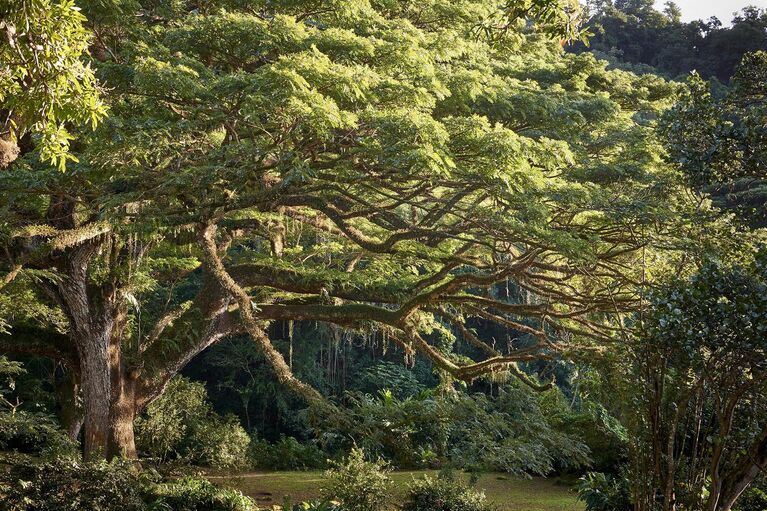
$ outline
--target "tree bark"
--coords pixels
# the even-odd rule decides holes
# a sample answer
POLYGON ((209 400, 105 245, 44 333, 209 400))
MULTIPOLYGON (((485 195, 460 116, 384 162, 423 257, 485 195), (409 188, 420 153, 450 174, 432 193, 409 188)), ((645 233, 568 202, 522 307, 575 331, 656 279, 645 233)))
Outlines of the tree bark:
POLYGON ((127 316, 127 311, 122 303, 118 303, 114 308, 114 318, 108 349, 111 385, 111 398, 109 416, 107 459, 118 457, 128 459, 137 459, 134 434, 134 422, 137 408, 136 399, 136 381, 138 377, 138 371, 130 369, 123 356, 122 343, 127 316))
POLYGON ((84 425, 85 429, 84 442, 84 453, 85 459, 95 459, 106 456, 109 433, 109 423, 111 388, 108 360, 105 340, 99 336, 94 336, 94 338, 80 341, 83 395, 84 405, 84 425))
POLYGON ((120 389, 114 399, 109 413, 109 437, 107 453, 107 458, 113 458, 118 457, 133 460, 137 459, 134 431, 134 423, 136 415, 135 382, 131 377, 120 378, 119 384, 120 389))
POLYGON ((726 477, 722 485, 721 495, 717 511, 729 511, 740 496, 757 477, 767 469, 767 431, 764 431, 751 448, 741 466, 726 477))
POLYGON ((66 369, 61 380, 57 382, 56 389, 57 400, 60 405, 59 417, 62 424, 66 429, 68 437, 75 442, 78 439, 82 428, 84 419, 82 405, 81 407, 79 397, 80 389, 79 376, 76 371, 66 369))

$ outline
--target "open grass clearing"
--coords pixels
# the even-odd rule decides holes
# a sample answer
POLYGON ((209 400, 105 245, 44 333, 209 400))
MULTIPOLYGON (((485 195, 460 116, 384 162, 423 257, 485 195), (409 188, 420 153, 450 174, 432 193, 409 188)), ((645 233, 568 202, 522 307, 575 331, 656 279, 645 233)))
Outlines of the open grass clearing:
MULTIPOLYGON (((488 499, 494 503, 500 511, 581 511, 585 508, 577 500, 571 489, 573 482, 550 478, 519 479, 500 473, 489 473, 482 475, 476 485, 478 489, 485 491, 488 499)), ((292 503, 318 498, 324 475, 319 471, 295 472, 282 472, 245 473, 233 475, 209 475, 210 479, 219 484, 235 488, 256 499, 260 506, 282 505, 286 498, 292 503)), ((395 484, 392 501, 393 506, 402 501, 408 484, 414 479, 429 474, 436 477, 437 471, 397 471, 391 474, 395 484)), ((468 474, 461 474, 464 478, 468 479, 468 474)))

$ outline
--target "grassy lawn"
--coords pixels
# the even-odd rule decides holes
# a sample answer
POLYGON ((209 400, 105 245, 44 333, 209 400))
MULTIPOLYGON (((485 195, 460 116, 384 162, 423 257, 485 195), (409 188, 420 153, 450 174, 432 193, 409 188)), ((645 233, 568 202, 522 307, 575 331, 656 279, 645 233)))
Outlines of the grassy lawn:
MULTIPOLYGON (((559 482, 555 479, 534 478, 529 480, 512 478, 505 474, 484 474, 475 486, 485 492, 489 500, 496 504, 501 511, 583 511, 583 505, 577 501, 570 489, 571 484, 559 482)), ((233 487, 254 498, 264 507, 269 507, 274 504, 281 505, 286 495, 292 503, 318 498, 323 473, 316 471, 312 472, 291 472, 249 473, 230 476, 208 476, 217 483, 233 487)), ((427 473, 436 475, 436 472, 424 471, 403 471, 393 473, 392 478, 395 483, 395 500, 401 500, 407 485, 410 481, 427 473)))

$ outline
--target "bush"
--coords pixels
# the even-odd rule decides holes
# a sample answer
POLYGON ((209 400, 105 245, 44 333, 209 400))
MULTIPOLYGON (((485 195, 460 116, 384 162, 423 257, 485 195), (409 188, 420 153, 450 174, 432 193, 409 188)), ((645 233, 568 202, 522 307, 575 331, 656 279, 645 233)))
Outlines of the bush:
POLYGON ((433 468, 446 465, 473 471, 502 471, 520 475, 546 475, 558 470, 571 470, 588 466, 591 460, 588 446, 578 438, 577 431, 567 431, 574 414, 558 388, 538 394, 522 384, 511 381, 502 387, 498 396, 490 397, 480 393, 470 395, 458 393, 444 397, 424 393, 412 398, 401 399, 385 390, 376 397, 357 393, 347 393, 346 398, 349 404, 344 411, 345 415, 333 414, 320 418, 318 432, 335 441, 329 449, 348 450, 349 441, 364 448, 367 453, 389 460, 398 468, 433 468))
POLYGON ((0 511, 235 511, 257 511, 257 507, 253 501, 235 490, 218 487, 204 479, 184 478, 161 483, 156 472, 146 471, 138 474, 131 465, 123 462, 108 463, 104 462, 92 463, 61 462, 38 464, 15 464, 6 472, 0 472, 0 494, 4 497, 0 504, 0 511))
POLYGON ((184 442, 187 448, 183 449, 185 457, 194 463, 217 468, 242 468, 248 465, 248 450, 250 443, 250 438, 240 424, 236 417, 231 415, 224 418, 216 416, 209 416, 206 420, 198 422, 192 429, 188 438, 184 442))
POLYGON ((317 500, 313 501, 306 501, 295 505, 289 508, 293 511, 346 511, 337 503, 332 501, 317 500))
POLYGON ((136 420, 135 428, 137 448, 143 455, 165 461, 179 457, 183 440, 189 434, 189 430, 206 417, 210 412, 210 408, 206 402, 206 390, 204 384, 191 381, 185 378, 173 378, 162 395, 148 406, 146 412, 136 420))
POLYGON ((763 482, 760 484, 752 486, 745 491, 737 501, 733 511, 767 511, 767 485, 763 482))
POLYGON ((303 444, 292 437, 283 437, 275 443, 271 443, 265 440, 252 440, 249 451, 249 457, 251 465, 257 468, 272 470, 303 470, 325 468, 327 462, 325 452, 313 444, 303 444))
POLYGON ((0 506, 1 511, 110 511, 118 509, 122 511, 143 511, 145 508, 141 493, 141 486, 138 476, 127 466, 121 463, 83 463, 61 461, 34 465, 13 465, 9 472, 0 475, 4 480, 0 493, 5 494, 0 506))
POLYGON ((336 499, 340 501, 345 511, 376 511, 384 507, 391 485, 391 481, 388 475, 389 470, 386 464, 382 462, 369 462, 365 460, 364 453, 361 449, 354 448, 346 460, 342 463, 338 463, 326 473, 327 480, 321 491, 323 498, 328 501, 336 499))
POLYGON ((629 487, 627 480, 622 477, 616 477, 597 472, 590 472, 579 479, 576 489, 578 494, 578 499, 582 501, 586 504, 586 511, 628 511, 633 508, 631 503, 629 487))
POLYGON ((241 468, 248 464, 248 447, 251 439, 234 416, 221 417, 214 413, 207 401, 207 395, 204 384, 183 378, 174 378, 162 396, 150 404, 145 414, 136 421, 136 440, 138 450, 144 455, 164 462, 174 459, 181 459, 197 464, 219 468, 241 468))
POLYGON ((403 511, 488 511, 493 509, 491 505, 487 503, 484 493, 474 490, 448 473, 442 473, 438 478, 434 479, 427 476, 415 482, 410 486, 406 501, 403 506, 403 511))
POLYGON ((14 413, 6 412, 0 412, 0 450, 7 451, 13 451, 43 457, 47 459, 61 458, 73 460, 79 457, 78 447, 76 443, 68 438, 65 432, 60 429, 57 422, 50 416, 38 413, 33 413, 19 410, 14 413))
POLYGON ((372 365, 363 369, 353 383, 354 387, 358 390, 365 393, 374 395, 385 389, 391 392, 396 398, 401 399, 415 396, 426 390, 426 386, 419 382, 412 370, 402 365, 386 361, 380 361, 372 365))
POLYGON ((174 481, 152 485, 148 489, 145 496, 151 511, 258 511, 255 502, 238 491, 219 487, 204 479, 184 478, 174 481))

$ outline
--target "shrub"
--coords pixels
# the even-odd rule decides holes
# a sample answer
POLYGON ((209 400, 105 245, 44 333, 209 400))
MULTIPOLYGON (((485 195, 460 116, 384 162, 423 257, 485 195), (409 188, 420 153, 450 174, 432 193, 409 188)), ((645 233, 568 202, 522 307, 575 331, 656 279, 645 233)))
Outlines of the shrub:
POLYGON ((443 473, 436 479, 425 476, 421 479, 416 481, 410 486, 406 501, 403 506, 403 511, 489 511, 494 508, 487 503, 484 493, 477 491, 456 479, 450 474, 443 473))
POLYGON ((293 511, 346 511, 337 503, 332 501, 318 500, 313 501, 304 501, 289 508, 293 511))
POLYGON ((321 491, 323 498, 328 501, 336 499, 340 501, 345 511, 376 511, 382 508, 386 501, 391 485, 391 481, 388 475, 389 470, 386 464, 380 461, 370 462, 365 460, 364 451, 355 447, 343 463, 336 463, 334 467, 325 473, 327 480, 321 491))
POLYGON ((144 455, 164 461, 178 457, 180 453, 182 442, 192 428, 210 413, 210 408, 206 401, 206 390, 204 384, 197 382, 193 382, 185 378, 173 378, 162 395, 148 406, 146 412, 136 420, 135 428, 137 448, 144 455))
POLYGON ((257 511, 257 507, 254 501, 236 490, 219 487, 205 479, 183 478, 173 481, 151 485, 146 491, 145 498, 149 503, 150 510, 156 511, 257 511))
POLYGON ((248 449, 250 438, 234 416, 221 417, 214 413, 207 401, 207 395, 204 384, 183 378, 174 378, 162 396, 149 405, 145 414, 136 421, 136 440, 139 451, 144 455, 166 461, 173 459, 181 459, 197 464, 219 468, 240 468, 248 464, 248 449))
POLYGON ((416 396, 427 388, 418 381, 413 371, 401 364, 397 364, 386 361, 380 361, 372 365, 363 369, 353 384, 355 388, 365 393, 374 395, 385 389, 389 390, 393 395, 399 399, 416 396))
POLYGON ((2 490, 4 498, 0 504, 0 511, 110 511, 118 509, 122 511, 143 511, 145 508, 141 493, 139 478, 129 467, 122 463, 83 463, 59 461, 37 465, 29 464, 12 466, 10 470, 0 476, 5 479, 2 490))
POLYGON ((767 485, 763 482, 760 484, 752 486, 743 493, 737 501, 733 511, 767 511, 767 485))
POLYGON ((185 457, 194 463, 217 468, 242 468, 248 465, 248 450, 250 443, 250 437, 242 427, 236 417, 231 415, 223 418, 216 416, 209 416, 207 420, 198 422, 192 429, 188 438, 184 442, 186 446, 184 450, 185 457))
POLYGON ((391 461, 397 468, 424 467, 437 467, 448 462, 456 468, 478 471, 502 471, 520 475, 547 475, 557 470, 581 468, 590 465, 589 447, 578 438, 577 431, 567 431, 574 414, 558 388, 537 394, 521 383, 509 382, 500 389, 498 396, 489 397, 479 393, 471 395, 460 393, 443 397, 423 393, 415 397, 400 399, 388 391, 380 392, 377 397, 356 393, 347 393, 348 406, 344 411, 345 415, 333 414, 321 418, 317 430, 337 444, 330 444, 331 449, 346 449, 350 440, 367 452, 391 461))
POLYGON ((586 506, 586 511, 628 511, 632 509, 629 487, 627 480, 622 477, 616 477, 602 473, 596 472, 590 472, 579 479, 576 489, 578 494, 578 499, 584 502, 586 506))
POLYGON ((28 412, 19 410, 14 413, 6 412, 0 412, 0 450, 7 451, 13 451, 43 457, 47 459, 61 458, 74 460, 79 456, 77 444, 68 438, 65 432, 60 429, 57 422, 51 417, 44 414, 28 412))
POLYGON ((249 458, 252 466, 263 469, 276 470, 303 470, 325 468, 327 463, 325 452, 313 444, 303 444, 292 437, 283 437, 274 443, 263 440, 253 439, 249 451, 249 458))
POLYGON ((80 463, 59 461, 39 464, 13 464, 8 471, 0 472, 0 493, 4 497, 0 503, 0 511, 235 511, 257 511, 257 507, 253 501, 236 490, 221 488, 204 479, 184 478, 161 483, 156 472, 146 471, 138 474, 131 465, 123 462, 80 463))

